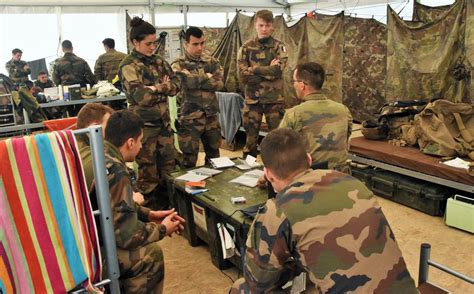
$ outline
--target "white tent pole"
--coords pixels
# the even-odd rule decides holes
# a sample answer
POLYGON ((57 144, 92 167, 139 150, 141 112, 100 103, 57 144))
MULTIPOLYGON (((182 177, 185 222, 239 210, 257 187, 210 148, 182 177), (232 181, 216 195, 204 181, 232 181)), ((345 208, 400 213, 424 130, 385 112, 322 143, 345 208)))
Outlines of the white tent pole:
POLYGON ((190 8, 186 5, 183 5, 182 8, 181 12, 183 13, 184 21, 184 25, 183 29, 185 30, 188 26, 188 22, 187 13, 189 9, 190 8))
POLYGON ((63 41, 62 22, 62 10, 60 6, 56 6, 55 8, 56 20, 57 29, 59 40, 58 38, 57 56, 61 56, 62 55, 62 51, 61 42, 63 41))
POLYGON ((154 26, 155 26, 155 1, 153 0, 149 0, 149 8, 151 24, 154 26))

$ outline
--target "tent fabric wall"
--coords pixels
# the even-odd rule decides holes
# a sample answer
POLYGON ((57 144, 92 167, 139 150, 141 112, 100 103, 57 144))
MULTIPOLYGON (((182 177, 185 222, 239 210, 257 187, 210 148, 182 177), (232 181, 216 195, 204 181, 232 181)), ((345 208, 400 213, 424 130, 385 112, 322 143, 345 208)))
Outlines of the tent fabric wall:
POLYGON ((388 13, 387 69, 386 90, 386 97, 387 101, 442 98, 455 102, 470 102, 467 80, 457 81, 453 75, 454 68, 463 62, 465 57, 464 45, 465 41, 465 27, 466 1, 460 0, 442 18, 421 26, 414 26, 402 21, 390 7, 388 13))
POLYGON ((342 87, 343 95, 343 103, 351 110, 353 118, 357 121, 362 121, 373 117, 386 102, 385 96, 386 61, 387 41, 386 42, 387 31, 385 25, 373 19, 365 19, 349 17, 345 17, 344 26, 344 40, 343 73, 342 87))
POLYGON ((471 100, 471 102, 474 102, 474 0, 467 0, 466 23, 465 41, 466 53, 466 58, 465 63, 470 71, 470 84, 469 88, 471 100))
POLYGON ((452 6, 453 5, 448 5, 433 7, 424 5, 419 3, 415 1, 414 4, 412 21, 420 21, 424 23, 428 23, 442 17, 452 6))

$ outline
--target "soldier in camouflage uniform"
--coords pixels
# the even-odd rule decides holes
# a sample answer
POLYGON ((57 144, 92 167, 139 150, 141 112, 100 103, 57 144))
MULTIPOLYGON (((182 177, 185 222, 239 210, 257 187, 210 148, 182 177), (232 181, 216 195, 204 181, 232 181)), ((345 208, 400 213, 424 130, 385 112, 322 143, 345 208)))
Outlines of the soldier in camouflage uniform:
POLYGON ((45 72, 39 72, 38 77, 38 79, 34 82, 34 86, 37 87, 41 88, 41 90, 44 90, 46 88, 50 88, 55 86, 53 82, 53 81, 48 78, 48 74, 45 72))
POLYGON ((414 282, 409 273, 392 231, 379 205, 370 190, 362 183, 349 175, 333 170, 310 170, 311 158, 304 148, 303 138, 293 130, 285 129, 271 131, 261 143, 261 154, 265 169, 265 174, 279 193, 275 199, 269 199, 259 211, 249 231, 244 269, 244 277, 234 283, 232 293, 299 293, 305 290, 309 293, 418 293, 414 282), (292 286, 287 287, 283 285, 293 280, 292 286))
POLYGON ((55 62, 53 74, 53 80, 56 85, 70 85, 79 84, 83 87, 86 87, 86 84, 94 85, 97 82, 89 66, 85 60, 77 56, 73 52, 73 47, 71 41, 66 40, 62 42, 62 49, 64 53, 63 57, 57 59, 55 62))
POLYGON ((271 36, 273 29, 273 15, 271 11, 265 10, 261 10, 256 13, 256 25, 257 38, 249 40, 241 46, 238 56, 239 76, 244 87, 245 103, 243 111, 243 125, 245 129, 247 137, 243 155, 250 154, 256 157, 257 153, 257 143, 263 114, 265 114, 266 121, 270 130, 277 128, 282 117, 284 100, 282 87, 283 83, 282 73, 288 58, 285 46, 282 42, 276 39, 271 36))
POLYGON ((290 128, 301 134, 306 140, 307 151, 311 156, 314 163, 320 164, 327 163, 329 169, 334 169, 345 172, 349 171, 346 163, 348 151, 348 140, 352 131, 352 117, 350 112, 347 107, 340 103, 330 100, 321 91, 325 77, 324 69, 318 64, 310 61, 309 63, 299 64, 296 68, 293 75, 293 83, 298 98, 305 102, 287 110, 280 124, 279 128, 290 128))
POLYGON ((16 48, 12 50, 12 58, 11 60, 7 62, 5 66, 8 72, 10 78, 15 84, 24 83, 29 80, 28 75, 30 74, 30 70, 29 66, 26 62, 21 60, 22 55, 22 51, 20 49, 16 48))
POLYGON ((112 38, 107 38, 102 41, 106 53, 99 56, 96 62, 94 69, 94 75, 98 81, 105 80, 112 82, 117 75, 120 63, 127 55, 124 53, 115 50, 115 42, 112 38))
POLYGON ((165 211, 154 211, 136 204, 133 200, 131 180, 125 162, 132 162, 140 150, 143 136, 143 121, 135 114, 127 110, 114 112, 107 123, 105 135, 106 164, 117 249, 120 272, 120 284, 125 293, 162 293, 164 276, 164 264, 163 253, 157 241, 174 233, 179 233, 183 228, 184 219, 178 216, 173 209, 165 211))
POLYGON ((182 164, 185 168, 195 167, 199 151, 199 142, 202 141, 206 155, 206 161, 212 158, 219 157, 219 146, 221 138, 219 121, 218 117, 219 107, 215 92, 223 88, 223 70, 218 61, 212 57, 203 52, 205 39, 202 30, 196 27, 189 27, 185 34, 185 55, 179 58, 172 63, 172 68, 180 80, 180 92, 178 99, 181 106, 181 112, 179 120, 178 134, 179 138, 179 145, 184 156, 182 164))
POLYGON ((161 57, 152 53, 156 47, 156 29, 150 24, 135 16, 131 23, 130 39, 134 45, 132 52, 120 63, 119 76, 131 110, 140 116, 145 121, 144 136, 144 147, 137 156, 138 170, 138 176, 137 185, 139 190, 145 197, 146 202, 148 207, 163 208, 169 205, 169 200, 164 179, 167 173, 175 169, 175 160, 174 137, 171 127, 167 96, 176 95, 179 89, 177 79, 169 64, 161 57))

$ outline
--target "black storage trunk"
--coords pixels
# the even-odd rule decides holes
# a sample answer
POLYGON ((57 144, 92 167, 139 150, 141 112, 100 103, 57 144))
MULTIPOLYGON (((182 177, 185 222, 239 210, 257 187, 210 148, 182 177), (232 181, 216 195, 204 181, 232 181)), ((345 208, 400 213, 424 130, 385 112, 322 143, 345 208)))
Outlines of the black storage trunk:
POLYGON ((362 182, 369 188, 371 188, 372 183, 372 179, 374 172, 374 168, 370 166, 355 165, 351 165, 351 175, 356 178, 358 179, 362 182))
POLYGON ((383 170, 376 169, 371 180, 371 188, 375 195, 400 203, 404 205, 434 216, 443 216, 446 206, 447 199, 454 194, 453 190, 446 187, 429 182, 383 170))

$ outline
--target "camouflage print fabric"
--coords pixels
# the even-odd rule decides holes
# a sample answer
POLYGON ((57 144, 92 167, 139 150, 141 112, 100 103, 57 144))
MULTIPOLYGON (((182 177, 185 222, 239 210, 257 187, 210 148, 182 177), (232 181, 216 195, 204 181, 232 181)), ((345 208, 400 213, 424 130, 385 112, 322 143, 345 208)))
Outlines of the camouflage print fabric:
POLYGON ((349 108, 355 120, 360 122, 374 117, 380 108, 386 103, 385 96, 386 61, 387 43, 386 39, 387 33, 385 25, 373 19, 364 19, 344 16, 344 46, 342 87, 343 97, 343 104, 349 108))
POLYGON ((153 208, 165 208, 166 204, 169 204, 168 196, 166 193, 165 174, 175 169, 175 159, 174 136, 170 125, 148 127, 143 128, 144 134, 142 141, 142 148, 136 158, 138 166, 137 190, 145 196, 145 206, 153 208))
POLYGON ((220 157, 219 153, 219 149, 221 138, 219 120, 217 115, 209 116, 204 115, 199 118, 189 119, 182 117, 180 117, 178 130, 179 146, 183 154, 183 160, 182 165, 184 168, 188 168, 196 166, 199 150, 199 143, 201 140, 206 154, 205 161, 206 163, 211 158, 220 157))
POLYGON ((46 88, 50 88, 55 86, 52 80, 48 79, 46 83, 43 83, 38 80, 34 82, 34 86, 37 87, 41 88, 43 90, 46 88))
POLYGON ((285 291, 281 289, 283 285, 301 273, 306 273, 307 293, 418 293, 415 284, 408 271, 406 265, 389 224, 371 191, 361 182, 350 176, 336 171, 324 170, 306 170, 295 177, 292 183, 277 194, 276 198, 268 200, 260 210, 250 229, 246 245, 244 279, 236 281, 231 293, 290 293, 289 288, 285 291))
POLYGON ((246 144, 243 150, 244 154, 249 154, 255 157, 257 156, 257 146, 261 124, 263 115, 264 113, 266 121, 269 131, 277 128, 283 116, 284 110, 282 104, 245 104, 243 110, 243 126, 245 130, 246 134, 246 144))
POLYGON ((105 143, 107 176, 108 178, 115 235, 117 247, 120 270, 120 278, 122 286, 126 293, 159 293, 162 288, 162 283, 164 275, 163 255, 157 241, 161 240, 166 234, 166 230, 163 225, 152 222, 148 222, 148 216, 150 210, 135 203, 133 199, 133 194, 130 176, 122 156, 118 148, 106 141, 105 143))
POLYGON ((420 21, 424 23, 427 23, 432 22, 440 18, 450 9, 451 9, 452 5, 449 5, 433 7, 424 5, 415 1, 414 3, 413 14, 413 18, 412 16, 413 21, 420 21))
POLYGON ((56 85, 70 85, 79 84, 84 87, 88 84, 93 85, 97 82, 89 66, 85 60, 77 56, 73 53, 65 53, 63 57, 56 59, 53 72, 53 80, 56 85))
POLYGON ((226 28, 215 28, 203 27, 202 30, 206 40, 206 47, 205 49, 207 54, 211 54, 214 52, 221 41, 226 31, 226 28))
POLYGON ((223 85, 222 74, 222 68, 217 60, 204 53, 200 58, 194 58, 185 51, 185 55, 179 58, 172 63, 172 68, 180 80, 180 92, 178 96, 178 104, 180 104, 180 113, 178 133, 180 147, 184 157, 182 165, 185 167, 192 167, 196 165, 197 157, 199 150, 199 141, 201 140, 205 149, 206 159, 219 157, 219 146, 221 138, 220 133, 220 128, 217 115, 219 107, 215 92, 222 89, 223 85))
POLYGON ((96 61, 94 69, 94 74, 97 81, 106 80, 110 82, 115 78, 118 72, 119 66, 121 62, 127 55, 124 53, 117 51, 111 48, 110 51, 100 55, 96 61))
POLYGON ((388 30, 386 95, 387 101, 423 99, 441 98, 456 102, 470 102, 469 91, 469 80, 464 79, 458 80, 454 74, 454 69, 465 61, 464 41, 465 29, 466 1, 457 1, 444 17, 435 22, 422 25, 417 24, 413 25, 403 22, 394 10, 389 7, 387 26, 388 30))
POLYGON ((470 77, 469 95, 471 98, 470 102, 473 103, 474 101, 474 42, 474 0, 467 0, 466 22, 465 29, 466 29, 465 36, 466 58, 465 64, 470 71, 470 77))
POLYGON ((167 97, 176 95, 179 91, 178 80, 168 63, 163 58, 158 55, 146 56, 134 50, 120 63, 119 76, 131 110, 141 117, 145 122, 146 125, 153 126, 169 125, 170 121, 167 101, 167 97), (164 76, 168 76, 171 81, 163 82, 164 76), (156 87, 156 92, 149 89, 152 85, 156 87))
POLYGON ((253 104, 284 103, 283 92, 283 85, 282 72, 285 67, 288 58, 287 51, 284 43, 271 37, 264 39, 253 38, 244 43, 239 51, 238 60, 240 81, 244 88, 244 96, 246 104, 253 104), (281 64, 273 65, 269 65, 275 58, 279 60, 281 64))
POLYGON ((306 141, 307 147, 307 152, 311 155, 313 162, 318 163, 328 162, 328 169, 336 169, 340 171, 347 171, 347 165, 346 163, 349 145, 348 140, 352 131, 352 117, 350 112, 347 107, 340 103, 330 100, 322 93, 313 93, 304 97, 304 103, 287 110, 279 126, 281 128, 289 128, 301 134, 306 141))
POLYGON ((143 146, 136 159, 138 166, 138 175, 137 186, 140 192, 146 197, 146 201, 150 207, 157 207, 158 202, 164 201, 163 207, 168 201, 163 174, 175 169, 175 153, 173 141, 173 134, 171 128, 167 97, 176 95, 179 90, 178 80, 168 63, 158 55, 146 56, 134 50, 120 63, 119 76, 129 104, 129 109, 141 117, 145 122, 143 146), (171 80, 167 82, 163 81, 164 76, 168 76, 171 80), (149 89, 150 86, 156 86, 156 91, 149 89), (163 194, 158 196, 158 191, 163 194))
POLYGON ((27 62, 21 60, 17 61, 16 61, 12 59, 6 63, 5 67, 11 80, 15 83, 23 83, 29 80, 28 75, 30 74, 30 70, 29 66, 27 62))

